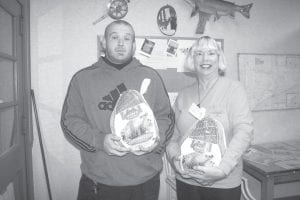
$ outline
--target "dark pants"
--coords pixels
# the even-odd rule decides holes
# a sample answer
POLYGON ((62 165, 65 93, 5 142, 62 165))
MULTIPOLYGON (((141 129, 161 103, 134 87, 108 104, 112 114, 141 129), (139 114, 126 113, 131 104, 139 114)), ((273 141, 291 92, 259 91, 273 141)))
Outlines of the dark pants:
POLYGON ((160 177, 157 173, 153 178, 142 184, 133 186, 110 186, 98 183, 96 183, 84 175, 82 175, 79 186, 79 190, 77 200, 157 200, 158 198, 160 183, 160 177))
POLYGON ((241 187, 239 186, 235 188, 222 189, 216 188, 203 187, 190 185, 182 182, 178 180, 176 180, 177 196, 177 200, 240 200, 241 196, 241 187))

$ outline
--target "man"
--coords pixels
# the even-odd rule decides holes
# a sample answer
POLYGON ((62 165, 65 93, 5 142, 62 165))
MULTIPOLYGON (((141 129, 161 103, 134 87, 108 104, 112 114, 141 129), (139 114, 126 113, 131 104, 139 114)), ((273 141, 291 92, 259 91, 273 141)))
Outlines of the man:
POLYGON ((66 137, 74 146, 80 150, 82 160, 81 165, 82 176, 80 182, 78 196, 78 200, 104 199, 117 200, 155 200, 158 198, 159 186, 159 174, 162 168, 162 160, 161 156, 167 141, 173 133, 174 119, 174 115, 170 105, 167 93, 161 78, 156 71, 149 67, 143 66, 138 60, 133 57, 135 50, 135 34, 132 26, 127 21, 119 20, 111 23, 106 27, 104 37, 103 46, 105 50, 105 56, 100 58, 98 62, 89 67, 83 69, 76 73, 71 80, 62 111, 61 122, 62 129, 66 137), (117 100, 122 92, 131 89, 139 91, 142 81, 147 78, 152 80, 144 97, 151 108, 158 124, 160 141, 147 148, 142 148, 133 154, 129 149, 121 145, 120 138, 111 133, 110 124, 110 117, 117 100))

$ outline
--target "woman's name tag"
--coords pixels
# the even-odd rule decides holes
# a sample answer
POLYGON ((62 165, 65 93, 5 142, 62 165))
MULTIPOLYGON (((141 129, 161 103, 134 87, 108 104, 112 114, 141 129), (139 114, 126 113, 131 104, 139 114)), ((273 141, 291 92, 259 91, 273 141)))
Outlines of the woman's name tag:
POLYGON ((192 103, 189 109, 189 113, 193 115, 193 116, 199 120, 202 120, 204 118, 206 111, 206 109, 202 107, 199 108, 195 103, 192 103))

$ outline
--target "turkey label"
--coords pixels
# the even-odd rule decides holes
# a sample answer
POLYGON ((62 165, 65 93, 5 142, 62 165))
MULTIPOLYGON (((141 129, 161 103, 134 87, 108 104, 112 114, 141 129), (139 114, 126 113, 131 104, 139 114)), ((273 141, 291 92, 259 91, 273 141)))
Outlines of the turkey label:
POLYGON ((144 92, 145 94, 150 83, 150 79, 145 79, 142 84, 140 92, 133 90, 129 90, 122 93, 118 100, 111 116, 111 120, 110 122, 112 133, 120 137, 121 139, 121 143, 132 151, 138 151, 140 146, 147 148, 154 144, 159 138, 159 132, 156 120, 152 111, 150 107, 143 96, 144 92))
POLYGON ((181 151, 180 162, 182 170, 193 170, 195 166, 218 166, 222 159, 222 155, 224 154, 226 147, 226 141, 225 136, 224 129, 221 123, 217 120, 209 116, 201 117, 201 120, 197 120, 188 131, 186 135, 181 144, 181 151))

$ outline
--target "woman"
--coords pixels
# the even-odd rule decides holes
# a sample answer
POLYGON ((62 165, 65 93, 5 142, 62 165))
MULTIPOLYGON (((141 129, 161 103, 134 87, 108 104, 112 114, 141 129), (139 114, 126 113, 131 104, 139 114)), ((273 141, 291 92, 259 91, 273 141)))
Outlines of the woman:
MULTIPOLYGON (((181 200, 185 199, 194 200, 240 200, 241 194, 242 160, 242 156, 249 146, 253 138, 253 120, 249 108, 246 94, 242 86, 238 81, 231 80, 223 76, 226 66, 223 52, 220 46, 215 40, 207 36, 203 36, 196 41, 190 49, 186 59, 185 67, 195 75, 197 81, 196 82, 180 91, 178 96, 174 105, 174 109, 176 117, 176 128, 173 136, 167 148, 167 152, 168 158, 176 174, 177 199, 181 200), (190 134, 196 132, 198 141, 204 140, 206 144, 217 145, 221 156, 218 164, 218 158, 212 162, 214 155, 206 155, 194 160, 194 165, 189 165, 185 163, 192 161, 187 156, 185 160, 181 154, 184 149, 181 145, 190 134)), ((207 146, 200 143, 200 147, 207 149, 207 146)), ((198 143, 193 139, 192 146, 198 143)), ((202 151, 198 151, 200 156, 202 151)))

